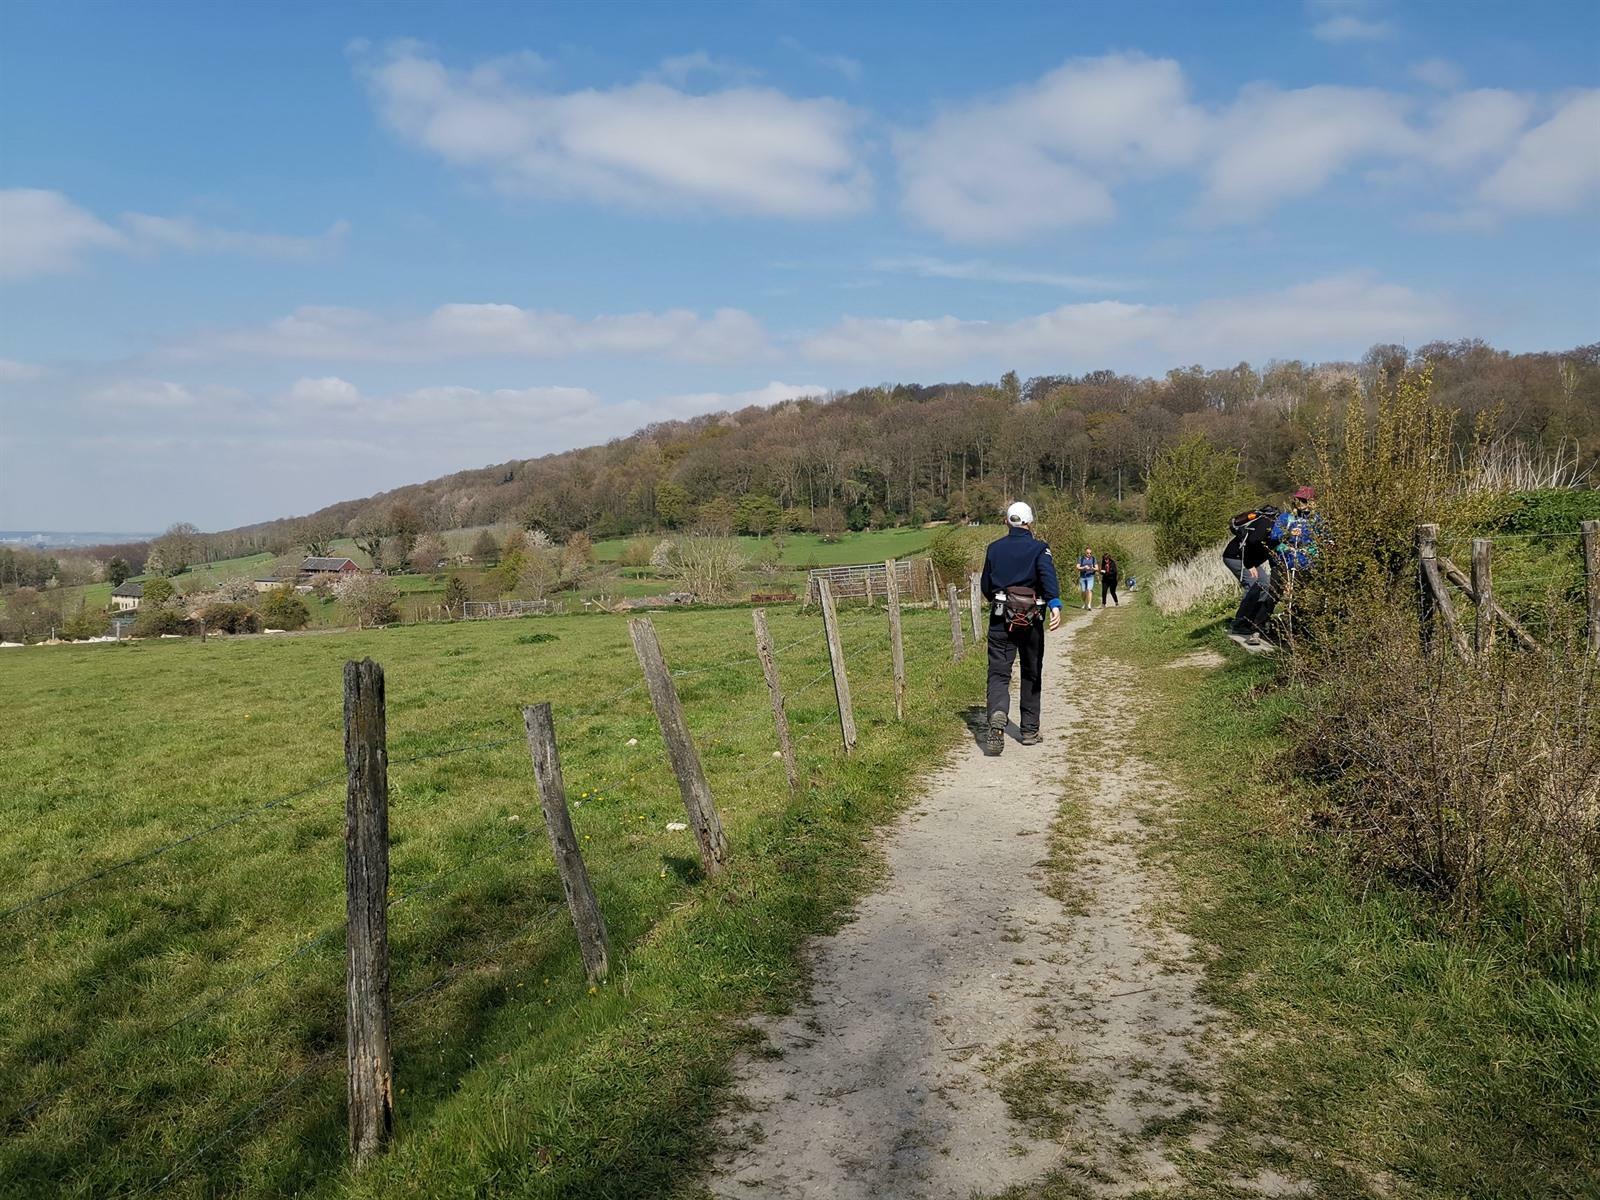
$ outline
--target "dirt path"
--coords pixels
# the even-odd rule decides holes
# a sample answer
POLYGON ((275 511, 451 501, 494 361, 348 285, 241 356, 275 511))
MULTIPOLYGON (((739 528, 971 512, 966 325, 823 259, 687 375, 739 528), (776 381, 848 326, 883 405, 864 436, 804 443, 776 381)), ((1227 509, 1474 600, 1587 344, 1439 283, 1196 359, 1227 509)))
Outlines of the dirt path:
POLYGON ((974 738, 930 779, 927 794, 887 837, 888 884, 862 902, 851 925, 815 944, 812 1000, 788 1016, 763 1023, 768 1049, 740 1064, 741 1106, 723 1122, 721 1156, 707 1185, 718 1197, 851 1198, 964 1198, 1028 1184, 1058 1167, 1094 1195, 1119 1195, 1178 1178, 1177 1162, 1209 1137, 1202 1113, 1209 1107, 1202 1046, 1212 1016, 1199 1002, 1191 945, 1160 918, 1170 891, 1139 853, 1160 796, 1159 784, 1126 747, 1127 701, 1088 705, 1101 689, 1073 667, 1074 647, 1090 621, 1118 621, 1116 611, 1073 618, 1047 645, 1044 746, 1026 748, 1011 740, 999 761, 984 757, 974 738))

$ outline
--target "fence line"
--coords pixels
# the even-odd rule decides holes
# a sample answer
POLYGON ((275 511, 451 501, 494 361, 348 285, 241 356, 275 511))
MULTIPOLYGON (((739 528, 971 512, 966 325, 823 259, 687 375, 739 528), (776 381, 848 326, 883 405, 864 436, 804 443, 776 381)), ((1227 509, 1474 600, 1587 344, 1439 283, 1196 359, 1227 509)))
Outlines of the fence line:
MULTIPOLYGON (((179 1016, 159 1026, 150 1037, 163 1038, 184 1025, 246 993, 285 968, 346 936, 352 936, 360 876, 367 880, 362 903, 378 905, 365 910, 377 919, 364 925, 363 946, 384 981, 379 992, 362 994, 369 1011, 378 1014, 378 1025, 364 1025, 365 1035, 356 1029, 356 955, 347 950, 350 995, 347 1037, 370 1036, 375 1028, 378 1042, 362 1041, 359 1054, 354 1039, 347 1049, 347 1065, 353 1069, 356 1061, 376 1062, 378 1075, 366 1077, 366 1091, 388 1094, 390 1025, 386 1013, 409 1008, 501 953, 505 948, 562 911, 559 905, 529 920, 473 958, 450 964, 439 976, 390 1004, 387 994, 388 954, 387 913, 439 890, 471 868, 528 840, 535 831, 525 828, 471 851, 465 859, 392 895, 388 885, 387 768, 472 753, 492 751, 525 740, 518 736, 499 737, 387 759, 382 670, 369 660, 362 664, 347 664, 347 670, 359 668, 356 703, 368 705, 371 717, 354 717, 347 692, 347 721, 374 720, 376 725, 347 726, 347 772, 351 805, 359 794, 376 815, 377 825, 369 826, 369 838, 377 836, 381 871, 375 875, 367 867, 358 873, 354 858, 347 858, 346 878, 349 891, 346 921, 325 930, 233 984, 187 1007, 179 1016), (362 746, 359 756, 351 747, 362 746)), ((654 679, 647 653, 639 654, 646 678, 578 710, 559 714, 563 721, 587 719, 648 686, 662 731, 662 747, 672 761, 663 765, 659 753, 651 754, 649 762, 633 765, 625 784, 619 775, 591 790, 597 798, 637 790, 637 773, 671 764, 683 788, 691 825, 719 846, 706 875, 718 871, 729 852, 703 772, 692 790, 686 782, 700 770, 698 752, 677 699, 675 681, 763 662, 761 655, 735 655, 707 665, 667 670, 664 660, 654 679), (688 750, 687 759, 674 750, 673 707, 688 750), (671 703, 663 706, 662 699, 669 694, 671 703), (658 694, 657 682, 666 690, 658 694)), ((875 662, 880 654, 887 660, 890 649, 881 626, 881 616, 870 619, 840 619, 825 585, 821 590, 826 600, 821 627, 769 650, 772 660, 793 655, 794 650, 821 642, 827 645, 823 669, 796 688, 784 690, 785 702, 793 703, 832 676, 836 695, 795 728, 795 744, 806 742, 825 726, 838 721, 845 736, 842 753, 849 754, 855 742, 845 663, 853 659, 856 670, 875 671, 876 667, 863 667, 863 660, 875 662)), ((338 782, 340 775, 329 775, 145 852, 55 888, 0 914, 0 918, 10 917, 113 874, 133 868, 198 839, 299 799, 338 782)), ((141 1195, 158 1190, 179 1176, 335 1057, 332 1051, 306 1064, 300 1071, 216 1135, 206 1139, 141 1195)), ((352 1118, 351 1149, 357 1163, 381 1151, 394 1121, 391 1108, 366 1113, 360 1135, 352 1118)), ((719 755, 740 743, 751 726, 774 718, 764 705, 756 704, 747 715, 709 730, 702 740, 719 755)), ((931 665, 937 662, 933 632, 917 626, 911 639, 918 657, 931 665)), ((21 1118, 87 1080, 85 1075, 29 1104, 9 1120, 21 1118)), ((654 777, 645 785, 653 794, 666 779, 654 777)), ((351 1113, 358 1111, 356 1091, 352 1075, 351 1113)), ((646 617, 634 624, 650 627, 646 617)), ((817 661, 806 654, 797 661, 817 661)), ((836 747, 831 756, 838 759, 841 750, 836 747)), ((346 847, 350 855, 365 853, 346 847)), ((761 676, 752 671, 752 684, 761 676)))

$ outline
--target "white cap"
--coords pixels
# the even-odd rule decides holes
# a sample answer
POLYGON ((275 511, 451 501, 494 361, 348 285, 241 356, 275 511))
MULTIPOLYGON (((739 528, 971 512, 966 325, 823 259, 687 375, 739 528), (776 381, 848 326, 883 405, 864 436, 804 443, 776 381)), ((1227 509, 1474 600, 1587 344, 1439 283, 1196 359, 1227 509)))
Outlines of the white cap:
POLYGON ((1007 524, 1014 527, 1029 526, 1034 523, 1034 513, 1030 506, 1025 502, 1018 501, 1011 504, 1008 508, 1006 514, 1007 524))

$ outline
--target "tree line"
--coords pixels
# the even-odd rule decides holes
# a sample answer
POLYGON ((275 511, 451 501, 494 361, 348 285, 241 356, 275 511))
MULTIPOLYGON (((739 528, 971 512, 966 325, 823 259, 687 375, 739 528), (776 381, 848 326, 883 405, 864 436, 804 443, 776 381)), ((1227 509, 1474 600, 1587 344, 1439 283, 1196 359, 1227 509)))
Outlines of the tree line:
MULTIPOLYGON (((896 384, 653 425, 601 445, 463 472, 326 507, 314 513, 207 535, 182 524, 150 543, 57 555, 58 560, 120 558, 133 569, 176 573, 189 566, 260 551, 326 553, 336 539, 348 537, 378 565, 402 566, 429 531, 504 524, 545 531, 561 542, 580 531, 598 539, 673 528, 762 535, 782 528, 829 532, 936 520, 992 517, 1015 495, 1062 498, 1093 518, 1142 517, 1143 491, 1157 458, 1179 443, 1196 437, 1234 452, 1244 488, 1267 495, 1290 487, 1289 465, 1325 417, 1402 367, 1431 363, 1437 399, 1459 415, 1453 435, 1460 449, 1492 442, 1533 457, 1560 456, 1580 478, 1600 461, 1600 342, 1564 352, 1511 354, 1474 339, 1421 346, 1375 345, 1360 362, 1323 364, 1283 361, 1218 369, 1184 366, 1156 379, 1099 370, 1083 375, 1003 376, 998 383, 896 384)), ((19 574, 6 578, 0 561, 0 586, 16 586, 19 574)))

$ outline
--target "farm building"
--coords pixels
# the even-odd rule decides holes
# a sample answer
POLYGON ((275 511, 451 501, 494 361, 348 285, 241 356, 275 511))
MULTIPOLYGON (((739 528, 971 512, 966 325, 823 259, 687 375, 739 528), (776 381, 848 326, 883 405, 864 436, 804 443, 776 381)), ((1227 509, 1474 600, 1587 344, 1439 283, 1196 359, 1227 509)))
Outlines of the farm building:
POLYGON ((254 590, 259 593, 271 592, 282 586, 288 581, 277 576, 264 576, 255 578, 252 582, 254 590))
POLYGON ((115 588, 111 594, 113 606, 119 611, 127 611, 136 610, 139 606, 143 596, 144 586, 142 582, 126 581, 115 588))
POLYGON ((300 567, 302 575, 313 580, 322 576, 337 576, 349 573, 358 573, 360 569, 354 561, 348 558, 328 557, 318 557, 314 556, 305 558, 300 567))

